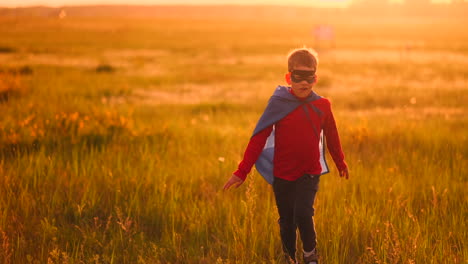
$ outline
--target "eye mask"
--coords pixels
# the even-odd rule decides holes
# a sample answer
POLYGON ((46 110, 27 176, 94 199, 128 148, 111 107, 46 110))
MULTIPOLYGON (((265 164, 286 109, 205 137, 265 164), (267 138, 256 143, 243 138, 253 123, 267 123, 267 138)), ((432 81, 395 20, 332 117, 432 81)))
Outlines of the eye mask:
POLYGON ((296 70, 293 70, 291 73, 291 80, 294 82, 298 83, 304 80, 308 83, 311 84, 315 81, 315 71, 296 70))

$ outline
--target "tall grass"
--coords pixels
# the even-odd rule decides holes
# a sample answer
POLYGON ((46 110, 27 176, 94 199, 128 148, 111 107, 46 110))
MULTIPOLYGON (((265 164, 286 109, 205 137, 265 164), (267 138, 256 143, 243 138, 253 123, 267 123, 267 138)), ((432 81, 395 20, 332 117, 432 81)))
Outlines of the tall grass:
MULTIPOLYGON (((0 23, 0 46, 14 47, 15 53, 3 56, 4 67, 15 68, 19 63, 33 67, 33 75, 15 75, 13 83, 25 92, 0 102, 0 263, 281 263, 281 248, 276 220, 277 214, 271 189, 254 170, 239 190, 225 192, 220 190, 239 162, 254 126, 275 86, 282 83, 284 54, 297 45, 314 43, 308 31, 316 20, 293 20, 286 25, 276 21, 200 20, 152 19, 71 19, 59 21, 33 18, 0 23), (103 60, 112 65, 114 71, 103 74, 95 72, 103 60), (61 42, 62 46, 50 45, 53 41, 61 42), (25 56, 38 53, 44 56, 25 56)), ((464 263, 468 259, 466 222, 468 207, 466 195, 468 168, 466 67, 466 32, 457 23, 438 21, 431 32, 424 30, 432 21, 424 20, 405 26, 398 21, 379 24, 387 30, 375 32, 376 25, 347 23, 337 18, 331 22, 340 34, 336 47, 322 51, 317 92, 332 100, 351 176, 348 182, 337 177, 336 170, 322 178, 316 204, 316 221, 321 259, 326 263, 464 263), (402 60, 391 57, 408 38, 425 43, 416 48, 420 57, 402 60), (442 34, 441 25, 451 25, 450 43, 430 42, 442 34), (440 65, 439 58, 448 54, 447 64, 456 61, 460 67, 440 65), (362 51, 379 51, 376 62, 362 51), (376 40, 367 42, 369 31, 377 34, 376 40), (381 47, 387 41, 396 45, 381 47)))

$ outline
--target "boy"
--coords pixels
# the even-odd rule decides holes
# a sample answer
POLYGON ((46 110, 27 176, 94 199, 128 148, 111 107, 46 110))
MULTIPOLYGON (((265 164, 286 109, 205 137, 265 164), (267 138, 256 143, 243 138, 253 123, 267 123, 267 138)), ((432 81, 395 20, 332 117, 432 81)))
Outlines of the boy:
POLYGON ((246 149, 244 156, 237 169, 226 183, 224 189, 226 190, 233 186, 238 187, 243 183, 254 164, 259 172, 268 182, 272 184, 279 216, 280 233, 284 252, 289 261, 296 263, 296 229, 299 229, 300 237, 303 243, 303 257, 305 263, 318 264, 316 234, 313 220, 314 210, 313 205, 318 187, 320 175, 328 172, 328 168, 324 158, 323 140, 325 136, 329 151, 339 171, 340 177, 349 178, 348 168, 345 162, 335 122, 329 101, 319 96, 312 91, 312 87, 317 81, 316 71, 318 63, 316 54, 313 50, 306 48, 292 50, 288 57, 288 72, 286 76, 286 80, 290 87, 280 86, 275 91, 257 125, 246 149))

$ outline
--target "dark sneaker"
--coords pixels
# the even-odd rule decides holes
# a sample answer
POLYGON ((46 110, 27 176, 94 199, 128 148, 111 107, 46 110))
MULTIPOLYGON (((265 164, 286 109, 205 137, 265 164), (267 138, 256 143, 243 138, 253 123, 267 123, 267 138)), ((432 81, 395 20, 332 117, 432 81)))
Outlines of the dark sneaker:
POLYGON ((307 264, 318 264, 318 255, 315 249, 314 252, 310 255, 306 257, 305 255, 304 258, 304 263, 307 264))

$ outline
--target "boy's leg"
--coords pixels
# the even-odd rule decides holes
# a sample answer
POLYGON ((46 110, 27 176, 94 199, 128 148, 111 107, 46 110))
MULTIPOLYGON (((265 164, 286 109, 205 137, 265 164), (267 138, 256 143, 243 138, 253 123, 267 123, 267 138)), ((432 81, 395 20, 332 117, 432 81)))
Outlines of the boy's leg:
POLYGON ((294 211, 294 216, 295 222, 299 230, 302 242, 303 242, 303 251, 309 252, 315 249, 317 244, 316 237, 316 233, 313 220, 314 210, 313 206, 316 194, 318 190, 320 175, 312 175, 306 174, 297 180, 296 191, 296 199, 294 211))
POLYGON ((277 208, 278 208, 279 218, 278 222, 280 227, 280 233, 284 252, 290 256, 295 261, 296 243, 296 226, 294 220, 294 218, 295 190, 296 192, 295 182, 292 182, 277 178, 274 179, 273 187, 277 208))

